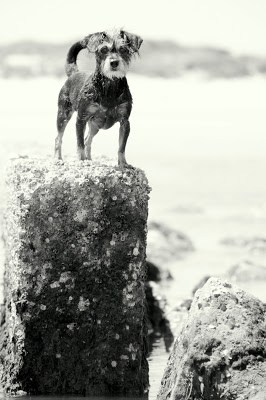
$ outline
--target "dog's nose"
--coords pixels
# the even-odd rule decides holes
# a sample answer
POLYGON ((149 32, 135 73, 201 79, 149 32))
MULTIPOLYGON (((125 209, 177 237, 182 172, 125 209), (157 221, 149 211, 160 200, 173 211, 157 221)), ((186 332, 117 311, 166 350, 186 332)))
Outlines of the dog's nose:
POLYGON ((117 68, 119 64, 119 61, 117 60, 112 60, 110 63, 111 67, 113 68, 117 68))

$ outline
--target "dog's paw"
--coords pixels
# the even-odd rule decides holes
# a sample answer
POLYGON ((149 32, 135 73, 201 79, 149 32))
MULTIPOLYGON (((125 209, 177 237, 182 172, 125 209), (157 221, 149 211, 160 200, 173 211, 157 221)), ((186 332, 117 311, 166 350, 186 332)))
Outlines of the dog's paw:
POLYGON ((122 169, 135 169, 135 167, 130 164, 129 164, 126 162, 121 162, 117 164, 119 165, 118 166, 122 169))
POLYGON ((63 165, 64 163, 65 162, 61 159, 63 158, 59 159, 55 158, 54 160, 54 164, 60 166, 58 165, 63 165))

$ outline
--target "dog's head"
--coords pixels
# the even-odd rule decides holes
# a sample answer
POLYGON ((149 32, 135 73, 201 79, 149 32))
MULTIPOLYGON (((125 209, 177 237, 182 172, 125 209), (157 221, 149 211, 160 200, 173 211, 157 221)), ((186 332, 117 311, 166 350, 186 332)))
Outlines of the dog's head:
POLYGON ((101 72, 110 79, 117 78, 121 78, 125 76, 129 66, 133 54, 137 54, 141 45, 142 40, 139 36, 126 32, 123 30, 114 30, 110 31, 100 32, 89 35, 83 39, 82 44, 91 52, 95 52, 97 67, 100 68, 101 72))

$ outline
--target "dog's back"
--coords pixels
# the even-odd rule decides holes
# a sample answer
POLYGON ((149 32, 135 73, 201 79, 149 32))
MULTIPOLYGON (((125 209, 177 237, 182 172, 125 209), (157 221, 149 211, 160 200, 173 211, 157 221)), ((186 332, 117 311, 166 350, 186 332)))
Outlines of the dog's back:
POLYGON ((79 100, 80 95, 85 84, 87 82, 90 77, 90 75, 84 72, 73 72, 69 77, 62 88, 59 94, 58 103, 58 105, 62 104, 62 102, 66 102, 71 103, 73 110, 73 111, 77 111, 79 100))

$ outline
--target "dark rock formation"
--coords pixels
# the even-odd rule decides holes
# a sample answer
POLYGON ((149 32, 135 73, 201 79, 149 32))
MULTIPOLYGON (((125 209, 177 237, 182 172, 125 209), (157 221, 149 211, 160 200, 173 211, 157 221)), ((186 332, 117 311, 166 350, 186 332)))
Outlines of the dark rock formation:
POLYGON ((160 294, 160 286, 155 283, 165 279, 165 271, 161 274, 160 268, 151 262, 147 261, 147 281, 145 285, 145 289, 147 305, 148 337, 148 345, 149 353, 152 351, 154 343, 156 342, 159 337, 163 337, 166 351, 168 352, 174 340, 173 334, 170 327, 170 323, 165 313, 165 300, 160 294))
POLYGON ((161 281, 161 272, 158 266, 151 262, 148 261, 146 262, 147 266, 147 279, 148 283, 150 281, 158 282, 161 281))
POLYGON ((196 292, 188 317, 184 324, 182 332, 176 341, 168 362, 162 382, 158 400, 190 400, 194 399, 211 400, 221 399, 226 400, 244 400, 265 399, 266 387, 266 326, 265 307, 259 300, 227 282, 212 277, 201 289, 196 292))
POLYGON ((148 334, 149 344, 149 352, 151 352, 153 347, 154 342, 160 337, 164 338, 165 349, 168 353, 174 340, 173 334, 171 330, 170 323, 165 314, 165 305, 163 299, 154 292, 154 286, 149 283, 146 283, 145 287, 147 303, 148 327, 148 334))
POLYGON ((149 186, 144 173, 135 168, 123 170, 117 167, 87 162, 57 162, 34 159, 20 159, 12 162, 7 174, 8 201, 5 219, 5 234, 6 264, 4 290, 5 300, 0 336, 1 380, 6 392, 14 394, 24 391, 28 393, 99 395, 108 394, 143 395, 148 387, 147 343, 145 286, 146 264, 145 260, 146 240, 146 228, 149 186))

